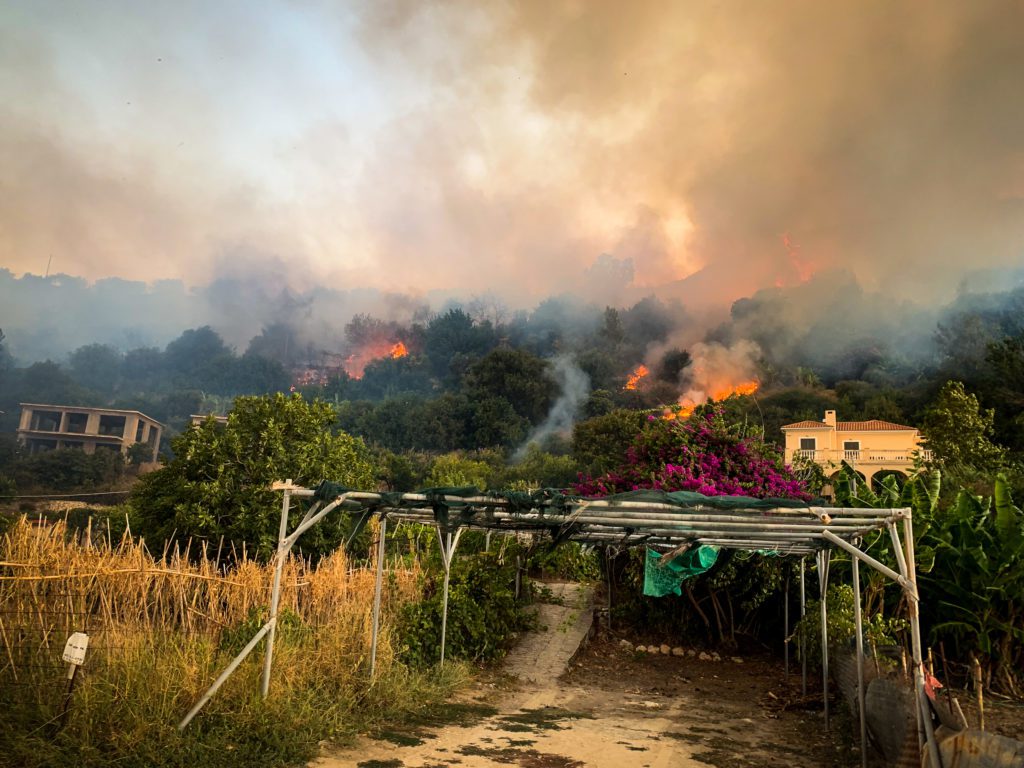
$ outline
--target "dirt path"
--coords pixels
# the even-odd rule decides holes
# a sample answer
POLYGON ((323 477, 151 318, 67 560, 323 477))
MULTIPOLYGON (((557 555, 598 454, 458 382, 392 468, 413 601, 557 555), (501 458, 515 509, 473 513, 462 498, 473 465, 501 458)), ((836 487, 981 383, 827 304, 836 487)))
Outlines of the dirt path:
POLYGON ((463 700, 439 709, 418 726, 361 740, 354 748, 315 760, 315 768, 434 768, 509 765, 525 768, 668 768, 750 768, 759 767, 816 768, 856 764, 858 756, 846 747, 839 748, 822 732, 820 714, 782 706, 793 698, 793 689, 785 686, 781 669, 773 662, 755 659, 700 660, 699 656, 639 653, 615 640, 594 641, 579 653, 570 670, 565 667, 590 621, 587 593, 559 587, 552 590, 562 604, 541 612, 542 632, 526 637, 507 661, 506 671, 518 673, 518 682, 510 687, 482 679, 463 700))

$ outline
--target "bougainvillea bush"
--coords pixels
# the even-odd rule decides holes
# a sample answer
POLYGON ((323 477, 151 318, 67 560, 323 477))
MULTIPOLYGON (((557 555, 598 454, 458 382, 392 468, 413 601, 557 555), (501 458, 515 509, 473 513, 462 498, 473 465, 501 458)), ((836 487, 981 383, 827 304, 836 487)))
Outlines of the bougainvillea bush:
POLYGON ((623 464, 615 469, 597 477, 581 476, 573 488, 582 495, 601 496, 634 490, 693 491, 710 496, 720 495, 809 499, 801 481, 783 461, 777 449, 759 438, 744 435, 741 429, 727 424, 720 407, 707 406, 698 410, 688 420, 664 419, 652 414, 627 451, 623 464))

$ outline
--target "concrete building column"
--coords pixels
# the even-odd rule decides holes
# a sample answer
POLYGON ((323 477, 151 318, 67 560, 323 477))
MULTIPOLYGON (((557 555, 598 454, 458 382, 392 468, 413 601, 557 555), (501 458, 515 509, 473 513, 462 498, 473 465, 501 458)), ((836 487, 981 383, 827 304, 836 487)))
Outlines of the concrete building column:
POLYGON ((122 436, 121 452, 127 454, 128 448, 136 442, 135 437, 140 419, 134 415, 128 415, 125 419, 125 424, 122 436))

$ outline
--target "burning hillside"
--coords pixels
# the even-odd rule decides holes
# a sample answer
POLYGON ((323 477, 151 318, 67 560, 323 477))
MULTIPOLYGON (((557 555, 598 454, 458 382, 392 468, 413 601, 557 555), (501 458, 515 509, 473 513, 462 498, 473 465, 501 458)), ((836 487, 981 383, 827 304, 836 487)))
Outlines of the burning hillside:
POLYGON ((408 356, 408 349, 402 341, 385 340, 372 342, 362 347, 356 352, 349 355, 344 362, 344 369, 351 378, 360 379, 364 376, 366 366, 374 360, 387 358, 396 359, 408 356))

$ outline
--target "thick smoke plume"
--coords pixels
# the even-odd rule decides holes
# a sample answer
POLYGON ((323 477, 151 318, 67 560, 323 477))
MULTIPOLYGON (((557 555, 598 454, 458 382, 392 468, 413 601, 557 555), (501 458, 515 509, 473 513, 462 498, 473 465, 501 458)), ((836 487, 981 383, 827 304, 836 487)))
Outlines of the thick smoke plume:
MULTIPOLYGON (((691 351, 692 363, 684 372, 685 388, 678 401, 685 409, 705 403, 710 399, 721 400, 740 388, 748 390, 758 386, 757 375, 760 350, 756 344, 747 340, 740 340, 730 347, 713 342, 695 344, 691 351)), ((741 392, 749 395, 750 390, 741 392)))
POLYGON ((471 295, 492 288, 516 307, 568 288, 623 305, 650 291, 720 308, 761 288, 792 285, 826 269, 846 268, 865 289, 926 301, 950 298, 964 266, 995 267, 1019 264, 1024 233, 1024 119, 1018 74, 1024 70, 1024 5, 1008 0, 981 3, 795 2, 527 2, 507 4, 375 2, 352 6, 271 2, 247 9, 244 26, 231 5, 106 3, 79 12, 44 0, 3 10, 0 36, 0 263, 17 272, 54 270, 90 278, 183 279, 194 287, 250 265, 239 253, 258 251, 286 265, 280 279, 293 290, 370 288, 422 298, 436 288, 471 295))
POLYGON ((577 366, 569 355, 561 355, 553 360, 553 376, 559 387, 560 392, 544 421, 531 432, 522 446, 515 454, 516 460, 521 460, 525 455, 527 447, 533 443, 541 445, 549 438, 556 435, 566 436, 571 433, 573 425, 578 417, 582 406, 590 393, 590 380, 586 373, 577 366))

